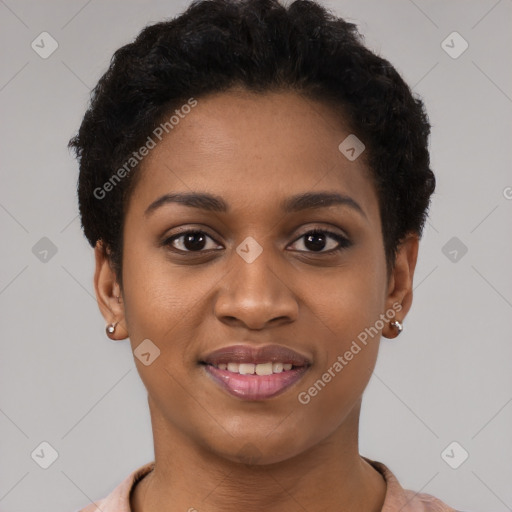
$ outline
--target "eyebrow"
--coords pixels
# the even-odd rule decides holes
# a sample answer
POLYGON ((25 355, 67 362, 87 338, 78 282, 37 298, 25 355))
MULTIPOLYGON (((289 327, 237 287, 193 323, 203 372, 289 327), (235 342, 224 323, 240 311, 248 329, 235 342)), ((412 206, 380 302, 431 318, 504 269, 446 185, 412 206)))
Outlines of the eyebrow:
MULTIPOLYGON (((291 213, 309 209, 325 208, 330 206, 341 205, 347 206, 356 211, 367 219, 366 214, 360 205, 353 199, 349 196, 333 192, 307 192, 288 198, 280 203, 280 207, 286 213, 291 213)), ((207 193, 201 193, 192 192, 188 193, 170 193, 162 196, 150 204, 144 213, 144 216, 148 216, 156 210, 166 204, 175 203, 190 207, 214 212, 225 213, 229 211, 229 206, 221 197, 207 193)))

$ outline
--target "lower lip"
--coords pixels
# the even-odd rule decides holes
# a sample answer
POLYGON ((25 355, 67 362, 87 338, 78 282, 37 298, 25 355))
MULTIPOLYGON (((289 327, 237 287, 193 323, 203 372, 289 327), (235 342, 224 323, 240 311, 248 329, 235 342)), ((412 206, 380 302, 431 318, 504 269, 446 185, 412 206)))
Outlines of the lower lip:
POLYGON ((260 376, 253 374, 247 375, 243 375, 226 370, 222 370, 212 365, 205 365, 206 372, 224 389, 233 396, 246 400, 261 400, 270 398, 283 392, 303 377, 308 368, 307 366, 297 368, 269 375, 260 376))

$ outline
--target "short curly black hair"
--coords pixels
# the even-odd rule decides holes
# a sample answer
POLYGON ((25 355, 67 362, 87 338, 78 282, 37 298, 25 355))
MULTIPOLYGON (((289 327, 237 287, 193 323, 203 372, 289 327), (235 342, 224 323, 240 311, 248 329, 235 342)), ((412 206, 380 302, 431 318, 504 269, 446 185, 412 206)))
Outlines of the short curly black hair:
POLYGON ((328 102, 344 112, 344 121, 366 146, 364 155, 378 195, 383 237, 388 274, 395 264, 397 247, 410 231, 421 237, 436 179, 430 167, 428 144, 430 125, 422 100, 414 94, 391 64, 365 47, 356 25, 336 16, 315 1, 297 0, 285 7, 276 0, 194 0, 181 16, 145 27, 133 42, 122 47, 114 53, 109 68, 92 91, 90 104, 76 136, 68 142, 79 161, 78 199, 82 225, 86 237, 93 248, 98 240, 102 241, 122 287, 123 223, 128 199, 136 181, 138 165, 107 194, 99 198, 97 192, 145 141, 162 119, 188 100, 240 86, 255 93, 274 91, 295 91, 310 99, 328 102))

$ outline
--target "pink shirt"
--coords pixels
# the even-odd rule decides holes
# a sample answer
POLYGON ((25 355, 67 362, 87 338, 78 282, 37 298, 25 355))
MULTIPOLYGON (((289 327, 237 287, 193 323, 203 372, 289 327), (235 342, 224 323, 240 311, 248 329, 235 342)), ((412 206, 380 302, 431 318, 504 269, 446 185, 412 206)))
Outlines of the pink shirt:
MULTIPOLYGON (((382 463, 363 458, 384 476, 387 486, 382 512, 458 512, 429 494, 422 494, 403 489, 392 472, 382 463)), ((135 484, 154 468, 154 462, 150 462, 135 470, 106 497, 87 506, 78 512, 113 512, 131 512, 130 505, 130 493, 135 484)))

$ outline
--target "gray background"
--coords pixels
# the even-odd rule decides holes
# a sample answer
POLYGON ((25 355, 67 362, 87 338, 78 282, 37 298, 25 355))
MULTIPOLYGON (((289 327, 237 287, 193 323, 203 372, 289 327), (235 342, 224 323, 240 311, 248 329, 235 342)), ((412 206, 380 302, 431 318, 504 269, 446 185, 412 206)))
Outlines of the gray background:
MULTIPOLYGON (((415 279, 415 298, 402 335, 394 341, 383 339, 378 364, 366 393, 361 420, 361 454, 386 463, 405 487, 435 495, 458 509, 483 512, 512 510, 512 374, 510 370, 512 319, 512 187, 511 152, 512 73, 510 63, 512 1, 330 0, 323 3, 359 26, 369 46, 390 60, 426 103, 432 124, 431 157, 438 184, 421 248, 415 279), (455 440, 470 454, 468 460, 453 470, 440 455, 455 440), (459 58, 449 56, 440 44, 455 30, 470 44, 459 58)), ((128 342, 114 344, 107 339, 92 288, 93 254, 80 231, 75 194, 77 166, 65 145, 77 129, 86 107, 89 91, 104 71, 114 50, 131 40, 144 25, 178 14, 189 1, 44 1, 0 0, 0 48, 1 165, 0 222, 2 233, 0 277, 0 511, 70 512, 106 495, 135 468, 153 459, 153 446, 145 390, 138 376, 128 342), (60 46, 48 59, 42 59, 30 46, 42 31, 48 31, 60 46), (42 469, 30 455, 44 440, 54 447, 59 457, 48 469, 42 469), (38 243, 45 236, 58 250, 43 257, 38 243)), ((461 457, 460 447, 449 453, 453 464, 461 457)), ((457 51, 461 41, 448 42, 457 51)))

